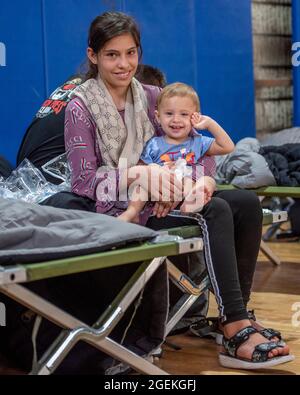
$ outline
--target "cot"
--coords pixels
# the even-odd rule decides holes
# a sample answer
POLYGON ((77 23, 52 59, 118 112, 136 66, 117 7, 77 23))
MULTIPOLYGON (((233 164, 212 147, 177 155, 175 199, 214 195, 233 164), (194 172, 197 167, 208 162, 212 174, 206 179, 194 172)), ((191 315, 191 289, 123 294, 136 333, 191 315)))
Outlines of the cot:
MULTIPOLYGON (((158 268, 167 260, 168 271, 172 280, 183 292, 182 299, 170 312, 166 330, 166 336, 197 299, 209 286, 208 276, 204 275, 200 283, 196 284, 172 264, 168 258, 180 254, 202 251, 203 245, 200 228, 196 225, 170 229, 166 231, 158 232, 158 237, 137 245, 125 247, 73 257, 42 262, 15 264, 7 266, 0 266, 0 291, 9 297, 63 328, 61 334, 37 363, 33 367, 32 374, 52 374, 79 339, 85 341, 135 370, 144 374, 168 374, 144 358, 134 353, 127 348, 111 339, 109 335, 120 320, 129 306, 158 268), (106 310, 92 326, 87 325, 23 286, 24 283, 53 277, 133 263, 134 262, 141 262, 137 270, 106 310)), ((274 221, 283 220, 285 213, 275 213, 264 211, 264 223, 270 223, 274 221)))
MULTIPOLYGON (((263 199, 265 197, 275 197, 284 198, 288 197, 295 198, 300 198, 300 187, 271 186, 263 187, 251 190, 263 199)), ((271 249, 265 242, 264 240, 261 240, 261 247, 260 245, 261 250, 270 260, 270 261, 276 265, 282 264, 279 258, 271 249)), ((288 217, 286 212, 281 212, 278 214, 279 218, 278 217, 279 221, 274 220, 273 222, 264 223, 264 225, 268 225, 274 223, 287 221, 288 217)), ((218 185, 218 190, 230 190, 239 189, 230 184, 228 185, 218 185)), ((278 215, 274 212, 275 216, 278 215)))
MULTIPOLYGON (((167 374, 146 359, 137 355, 122 345, 109 338, 110 333, 123 316, 126 310, 161 264, 165 261, 166 257, 181 254, 202 250, 202 240, 199 236, 185 239, 178 236, 167 236, 165 231, 153 241, 147 241, 142 244, 88 255, 31 264, 31 263, 18 265, 0 266, 0 291, 42 316, 60 326, 64 329, 56 340, 33 369, 32 374, 49 374, 54 372, 68 352, 79 340, 83 340, 96 347, 118 360, 127 364, 137 371, 146 374, 167 374), (47 278, 120 265, 125 265, 134 262, 141 262, 137 270, 107 309, 92 326, 89 326, 27 289, 21 284, 47 278), (160 241, 162 236, 165 241, 160 241)), ((176 229, 171 234, 177 234, 176 229)), ((180 229, 178 233, 183 233, 180 229)))

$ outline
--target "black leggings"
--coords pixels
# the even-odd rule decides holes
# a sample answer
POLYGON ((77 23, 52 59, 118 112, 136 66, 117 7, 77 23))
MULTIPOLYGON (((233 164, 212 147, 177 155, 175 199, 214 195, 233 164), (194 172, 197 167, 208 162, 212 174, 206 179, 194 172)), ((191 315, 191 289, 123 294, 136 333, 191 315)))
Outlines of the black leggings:
MULTIPOLYGON (((254 193, 243 190, 239 191, 219 191, 215 192, 212 199, 202 210, 200 224, 203 234, 205 245, 205 259, 214 292, 218 305, 221 319, 224 323, 228 323, 248 318, 246 307, 250 297, 251 287, 260 243, 262 227, 262 210, 258 199, 254 193)), ((85 199, 69 193, 63 193, 51 197, 45 204, 56 206, 89 210, 85 199), (72 201, 71 207, 68 200, 72 201)), ((150 217, 146 225, 156 230, 166 228, 195 224, 194 219, 169 215, 159 219, 155 217, 150 217)))
MULTIPOLYGON (((215 193, 212 199, 202 210, 199 223, 203 232, 205 260, 208 272, 219 309, 221 320, 226 323, 248 318, 246 307, 249 300, 259 247, 261 235, 262 219, 262 211, 256 195, 248 191, 225 191, 215 193)), ((151 216, 146 225, 156 230, 164 228, 195 224, 195 220, 189 217, 180 217, 170 215, 160 219, 151 216)))
POLYGON ((256 194, 250 191, 242 190, 238 191, 217 191, 214 195, 226 201, 231 211, 234 225, 234 245, 236 257, 239 279, 242 295, 245 306, 249 303, 251 290, 262 235, 262 224, 263 218, 261 204, 256 194))

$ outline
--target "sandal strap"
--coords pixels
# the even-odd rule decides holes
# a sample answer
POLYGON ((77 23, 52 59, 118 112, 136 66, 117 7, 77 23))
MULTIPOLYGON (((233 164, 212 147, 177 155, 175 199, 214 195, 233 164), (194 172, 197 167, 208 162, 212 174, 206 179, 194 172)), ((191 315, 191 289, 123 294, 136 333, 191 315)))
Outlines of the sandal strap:
POLYGON ((283 345, 282 345, 278 342, 270 342, 266 343, 262 343, 256 346, 254 351, 252 355, 251 361, 254 362, 264 362, 271 358, 268 357, 269 352, 275 349, 281 347, 282 349, 283 345))
POLYGON ((256 317, 254 312, 254 308, 253 310, 249 310, 247 311, 248 315, 248 319, 251 320, 256 321, 256 317))
POLYGON ((218 331, 218 325, 219 321, 218 318, 206 317, 208 318, 203 318, 198 321, 190 326, 189 328, 192 333, 197 336, 202 337, 209 335, 218 331))
MULTIPOLYGON (((275 337, 278 337, 279 340, 282 340, 282 337, 281 332, 272 328, 265 328, 259 331, 262 335, 263 336, 269 340, 270 340, 275 337)), ((248 316, 249 320, 257 321, 254 311, 254 309, 252 310, 248 310, 248 316)))
POLYGON ((270 340, 275 337, 279 337, 278 338, 280 341, 282 338, 281 333, 277 330, 270 328, 264 328, 266 329, 262 329, 260 332, 263 336, 269 340, 270 340))
POLYGON ((248 340, 251 335, 258 332, 254 327, 250 326, 244 328, 239 331, 232 337, 228 339, 223 336, 223 345, 225 349, 230 356, 236 357, 238 348, 244 343, 248 340))

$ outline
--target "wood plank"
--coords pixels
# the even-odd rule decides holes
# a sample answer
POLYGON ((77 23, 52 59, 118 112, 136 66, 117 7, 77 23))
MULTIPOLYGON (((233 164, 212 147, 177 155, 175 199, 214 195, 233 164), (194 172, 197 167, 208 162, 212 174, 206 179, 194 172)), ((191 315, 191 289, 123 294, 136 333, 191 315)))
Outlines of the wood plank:
POLYGON ((259 4, 265 4, 276 5, 276 6, 280 5, 291 6, 292 0, 252 0, 252 3, 259 4))
POLYGON ((289 99, 283 100, 282 98, 277 100, 264 100, 260 101, 256 100, 255 104, 256 116, 256 128, 258 133, 262 130, 266 131, 267 130, 276 130, 278 131, 287 128, 292 127, 293 111, 293 101, 289 99))
POLYGON ((273 66, 267 66, 258 65, 254 66, 255 79, 258 80, 263 79, 261 80, 268 79, 287 79, 292 80, 292 66, 290 65, 283 67, 277 66, 271 67, 273 66))
MULTIPOLYGON (((289 112, 290 110, 290 102, 292 101, 293 97, 293 89, 292 85, 288 86, 268 86, 270 87, 264 86, 260 87, 256 87, 255 93, 256 99, 257 102, 262 100, 266 101, 283 100, 288 101, 289 104, 286 104, 285 111, 287 108, 289 112)), ((262 123, 263 122, 258 122, 258 124, 262 123)))
POLYGON ((292 79, 290 78, 288 79, 256 79, 255 82, 255 86, 256 88, 265 87, 275 87, 288 86, 292 85, 292 79))
MULTIPOLYGON (((277 253, 283 261, 282 265, 275 267, 270 261, 263 261, 268 258, 264 258, 262 254, 259 255, 259 263, 257 264, 253 289, 254 292, 262 292, 267 293, 271 292, 276 293, 299 296, 300 292, 300 287, 298 279, 300 266, 299 265, 299 254, 296 259, 290 256, 285 262, 283 258, 290 254, 286 252, 282 252, 282 249, 287 249, 286 244, 292 244, 289 250, 293 250, 296 246, 298 244, 298 254, 300 251, 300 243, 272 243, 268 243, 272 249, 277 253), (280 249, 274 248, 274 244, 281 244, 280 249)), ((300 296, 299 301, 300 303, 300 296)))
POLYGON ((276 4, 260 3, 252 2, 252 22, 253 34, 259 34, 282 35, 291 35, 292 30, 291 15, 291 8, 281 4, 276 4))
POLYGON ((254 50, 254 65, 275 66, 281 67, 284 66, 291 66, 291 37, 260 36, 253 36, 254 50))
POLYGON ((292 71, 291 65, 292 23, 291 1, 287 0, 252 0, 252 7, 253 52, 254 62, 254 72, 256 88, 255 90, 256 128, 257 137, 261 138, 266 134, 286 128, 290 127, 292 123, 293 106, 292 71))

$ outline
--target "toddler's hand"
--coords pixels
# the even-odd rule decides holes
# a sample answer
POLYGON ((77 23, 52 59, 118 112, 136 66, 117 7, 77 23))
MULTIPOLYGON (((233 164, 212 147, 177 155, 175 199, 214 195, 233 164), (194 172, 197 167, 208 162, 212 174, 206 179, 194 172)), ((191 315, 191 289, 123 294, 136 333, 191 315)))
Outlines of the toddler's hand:
POLYGON ((203 115, 197 112, 196 112, 192 114, 191 118, 191 122, 193 127, 198 130, 209 130, 212 120, 210 117, 203 115))

